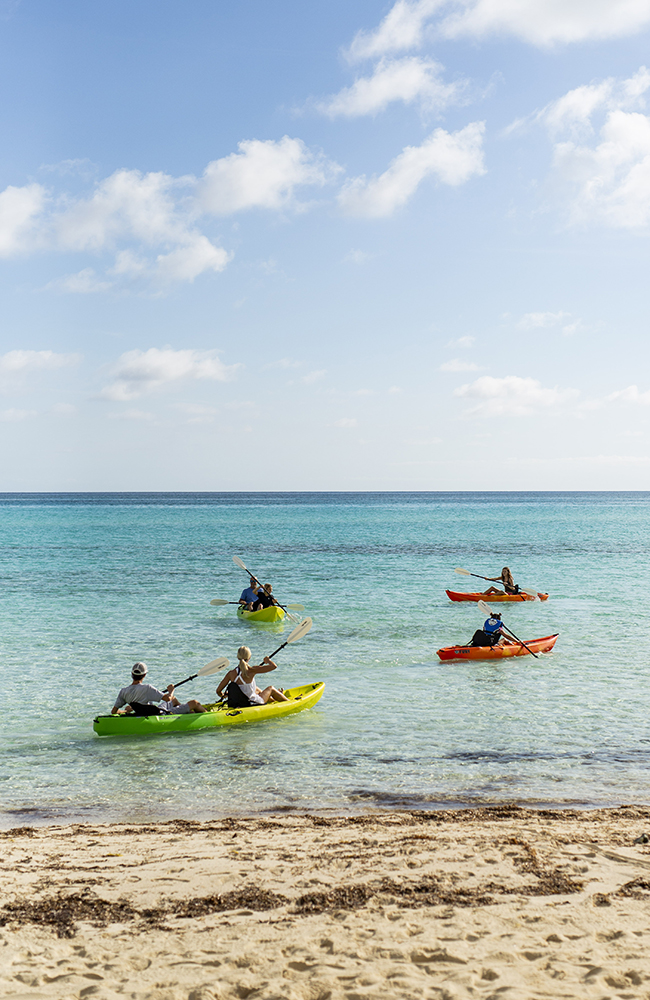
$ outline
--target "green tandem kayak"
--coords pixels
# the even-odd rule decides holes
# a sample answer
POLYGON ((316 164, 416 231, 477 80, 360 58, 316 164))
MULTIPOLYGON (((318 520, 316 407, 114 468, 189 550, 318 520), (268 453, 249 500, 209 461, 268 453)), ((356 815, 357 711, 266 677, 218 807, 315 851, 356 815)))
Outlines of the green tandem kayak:
POLYGON ((93 729, 100 736, 135 736, 160 734, 170 732, 185 732, 273 719, 298 712, 313 707, 320 699, 324 690, 324 681, 287 689, 284 693, 290 700, 286 702, 273 702, 258 706, 252 706, 241 709, 230 709, 225 705, 210 705, 208 712, 197 714, 149 716, 145 717, 132 715, 101 715, 94 718, 93 729))
POLYGON ((238 608, 237 615, 240 619, 249 620, 255 622, 278 622, 283 620, 285 616, 285 611, 281 608, 277 606, 269 606, 271 607, 261 609, 257 611, 248 611, 241 607, 238 608))

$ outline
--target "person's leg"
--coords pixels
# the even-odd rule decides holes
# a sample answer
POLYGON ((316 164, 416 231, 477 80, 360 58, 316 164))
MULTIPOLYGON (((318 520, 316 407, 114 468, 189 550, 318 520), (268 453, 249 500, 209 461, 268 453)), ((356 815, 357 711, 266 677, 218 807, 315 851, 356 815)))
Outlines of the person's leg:
POLYGON ((271 702, 285 702, 289 700, 284 694, 276 689, 271 685, 259 693, 265 703, 271 702))
POLYGON ((187 703, 192 713, 202 713, 208 711, 198 700, 192 699, 187 703))

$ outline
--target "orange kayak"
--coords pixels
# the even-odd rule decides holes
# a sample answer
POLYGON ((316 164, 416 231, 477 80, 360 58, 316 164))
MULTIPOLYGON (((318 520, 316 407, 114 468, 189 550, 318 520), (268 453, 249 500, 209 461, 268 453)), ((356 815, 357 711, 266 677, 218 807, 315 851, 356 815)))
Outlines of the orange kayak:
MULTIPOLYGON (((501 593, 493 594, 489 594, 477 592, 468 593, 456 592, 446 590, 449 599, 454 602, 470 601, 475 602, 482 600, 490 602, 508 602, 531 601, 535 600, 535 597, 526 593, 512 594, 501 593)), ((542 601, 548 600, 548 593, 538 593, 537 598, 542 601)))
POLYGON ((491 660, 517 656, 528 655, 529 651, 536 653, 549 652, 554 646, 559 634, 555 634, 546 637, 530 640, 525 640, 528 650, 521 643, 513 642, 508 645, 498 645, 493 647, 459 646, 446 647, 438 650, 437 654, 441 661, 456 660, 491 660))

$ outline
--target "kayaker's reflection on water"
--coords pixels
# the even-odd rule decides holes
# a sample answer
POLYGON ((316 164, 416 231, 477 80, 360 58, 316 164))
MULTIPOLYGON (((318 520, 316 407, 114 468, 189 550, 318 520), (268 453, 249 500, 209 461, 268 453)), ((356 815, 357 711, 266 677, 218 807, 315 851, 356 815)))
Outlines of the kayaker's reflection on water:
MULTIPOLYGON (((520 589, 518 585, 515 585, 510 569, 504 566, 499 577, 493 578, 485 578, 492 582, 501 583, 504 589, 507 594, 518 594, 520 589)), ((503 591, 494 587, 490 587, 485 592, 486 595, 503 593, 503 591)))
POLYGON ((493 613, 485 622, 483 628, 475 631, 471 641, 468 645, 482 647, 492 647, 498 645, 509 645, 511 642, 504 634, 502 630, 501 613, 493 613))
POLYGON ((241 595, 238 603, 247 610, 252 611, 254 605, 258 598, 260 590, 257 581, 254 577, 250 577, 249 587, 244 590, 241 595))
POLYGON ((255 666, 250 664, 251 650, 245 646, 241 646, 237 651, 238 665, 234 668, 228 671, 216 689, 216 693, 219 698, 223 697, 225 691, 229 708, 241 708, 265 704, 270 701, 285 702, 289 700, 282 691, 270 685, 263 690, 256 686, 255 678, 257 674, 267 673, 277 669, 277 665, 266 655, 261 664, 255 666))
POLYGON ((122 714, 133 713, 139 716, 146 716, 168 714, 185 714, 206 712, 207 710, 201 703, 193 698, 186 703, 180 703, 174 694, 174 685, 168 685, 167 690, 163 692, 151 685, 142 682, 147 673, 147 666, 141 662, 136 662, 131 671, 132 683, 120 690, 111 714, 122 714))

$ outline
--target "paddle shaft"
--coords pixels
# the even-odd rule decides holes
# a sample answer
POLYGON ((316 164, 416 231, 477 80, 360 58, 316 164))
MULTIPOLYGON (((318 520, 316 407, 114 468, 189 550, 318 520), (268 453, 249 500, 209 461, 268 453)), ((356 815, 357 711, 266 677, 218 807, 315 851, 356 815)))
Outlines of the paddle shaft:
POLYGON ((502 629, 510 634, 517 642, 531 653, 535 658, 539 658, 538 654, 534 653, 532 649, 521 640, 509 629, 505 625, 501 625, 502 629))
POLYGON ((197 674, 192 675, 189 677, 174 685, 174 689, 194 679, 199 676, 198 672, 197 674))

